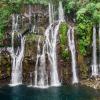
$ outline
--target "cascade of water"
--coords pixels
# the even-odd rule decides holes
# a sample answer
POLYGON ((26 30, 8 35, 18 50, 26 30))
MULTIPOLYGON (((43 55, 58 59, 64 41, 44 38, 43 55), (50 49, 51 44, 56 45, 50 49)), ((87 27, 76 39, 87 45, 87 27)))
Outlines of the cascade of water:
POLYGON ((13 52, 14 48, 14 44, 12 47, 13 49, 11 53, 12 61, 12 69, 11 80, 11 84, 14 85, 22 84, 22 63, 24 55, 24 48, 25 42, 25 38, 21 36, 21 47, 17 49, 16 54, 14 50, 13 52))
POLYGON ((42 52, 41 54, 40 41, 41 43, 40 39, 40 37, 38 41, 37 52, 37 59, 35 69, 35 82, 34 87, 44 88, 48 87, 48 77, 46 71, 45 58, 46 51, 45 50, 45 43, 43 46, 42 52))
POLYGON ((49 24, 52 25, 50 24, 54 23, 54 12, 53 8, 54 8, 52 4, 50 2, 49 4, 49 24))
POLYGON ((30 32, 32 32, 33 31, 32 26, 32 7, 33 6, 29 5, 29 23, 30 27, 28 28, 30 28, 30 32))
POLYGON ((40 37, 38 41, 37 52, 37 58, 35 68, 35 81, 34 86, 37 87, 38 85, 37 79, 38 71, 37 73, 38 69, 38 66, 40 54, 40 37))
POLYGON ((100 22, 99 24, 99 69, 100 67, 100 22))
POLYGON ((57 41, 57 37, 59 29, 61 22, 65 21, 64 20, 64 14, 62 6, 62 4, 63 3, 59 2, 59 21, 57 25, 56 24, 55 29, 53 25, 52 25, 54 21, 53 22, 54 18, 53 20, 54 17, 52 17, 53 15, 53 7, 50 3, 49 6, 49 20, 50 26, 48 27, 46 32, 45 33, 46 40, 47 52, 50 63, 51 67, 50 65, 51 69, 51 71, 50 75, 51 79, 51 83, 50 81, 51 86, 59 86, 61 84, 59 80, 57 68, 57 62, 56 51, 57 41))
POLYGON ((37 52, 38 51, 36 64, 35 69, 35 87, 43 87, 41 88, 48 86, 48 77, 46 72, 45 63, 46 65, 45 58, 46 54, 47 54, 49 62, 50 62, 50 80, 51 78, 50 83, 50 85, 53 86, 57 86, 61 85, 60 81, 59 80, 57 68, 57 62, 56 51, 57 41, 57 37, 59 29, 61 22, 65 21, 64 20, 64 16, 63 11, 62 4, 60 1, 59 5, 59 19, 56 25, 53 24, 55 24, 54 21, 53 4, 52 6, 49 2, 49 25, 46 30, 44 36, 45 34, 45 41, 43 47, 42 53, 41 55, 40 44, 40 38, 38 41, 38 45, 37 50, 38 48, 37 52), (61 14, 60 12, 61 10, 62 12, 61 14), (40 62, 40 66, 39 64, 40 62))
POLYGON ((11 85, 15 85, 13 86, 17 85, 22 84, 22 63, 24 55, 24 51, 25 41, 25 37, 22 37, 20 34, 21 41, 21 45, 16 49, 18 50, 15 50, 14 45, 14 36, 15 32, 18 32, 17 28, 18 30, 17 26, 18 28, 17 24, 18 26, 17 22, 18 24, 18 17, 15 17, 15 15, 13 15, 12 26, 12 48, 9 52, 11 53, 12 61, 12 66, 11 81, 11 85))
POLYGON ((50 81, 52 87, 53 86, 59 86, 60 85, 59 76, 58 78, 57 64, 56 50, 57 38, 58 32, 60 24, 60 21, 59 24, 55 26, 54 32, 53 32, 49 34, 47 33, 45 34, 46 38, 46 43, 48 50, 47 48, 47 52, 50 63, 51 67, 50 65, 51 71, 50 75, 51 79, 51 83, 50 81))
POLYGON ((93 30, 93 54, 92 67, 92 76, 96 77, 97 75, 98 77, 98 69, 97 60, 97 56, 96 43, 96 27, 94 25, 93 30))
POLYGON ((33 6, 29 5, 29 24, 31 24, 32 20, 31 22, 32 11, 32 7, 33 6))
POLYGON ((64 17, 64 12, 61 0, 59 3, 59 20, 63 22, 65 20, 64 17))
POLYGON ((28 73, 30 74, 30 86, 32 86, 33 82, 33 72, 28 73))
POLYGON ((12 31, 14 32, 18 32, 19 28, 18 27, 18 21, 19 15, 15 14, 13 14, 12 17, 12 31))
POLYGON ((32 28, 32 32, 35 33, 35 27, 36 29, 35 23, 32 28))
POLYGON ((52 15, 51 4, 49 2, 49 24, 52 24, 52 15))
POLYGON ((76 66, 76 51, 75 47, 74 34, 74 28, 72 27, 70 27, 67 33, 68 38, 69 48, 71 52, 71 57, 72 55, 71 59, 72 57, 72 76, 73 74, 72 78, 73 77, 72 83, 74 84, 80 82, 78 80, 76 66))
POLYGON ((48 79, 45 66, 45 43, 43 46, 42 56, 41 54, 40 59, 40 65, 41 67, 39 69, 39 77, 40 75, 39 86, 43 85, 41 86, 47 86, 48 84, 48 79))

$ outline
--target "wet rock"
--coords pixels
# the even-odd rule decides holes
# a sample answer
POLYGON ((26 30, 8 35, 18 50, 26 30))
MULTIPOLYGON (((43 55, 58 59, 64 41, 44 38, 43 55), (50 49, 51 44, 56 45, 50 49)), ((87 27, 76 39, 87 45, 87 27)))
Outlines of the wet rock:
POLYGON ((88 79, 80 81, 81 85, 85 85, 95 89, 100 89, 100 78, 95 78, 97 79, 88 79))

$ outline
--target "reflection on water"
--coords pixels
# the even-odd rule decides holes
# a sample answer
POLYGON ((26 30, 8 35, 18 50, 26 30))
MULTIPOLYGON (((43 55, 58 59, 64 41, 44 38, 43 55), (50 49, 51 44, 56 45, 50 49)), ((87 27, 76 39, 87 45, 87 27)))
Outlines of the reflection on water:
POLYGON ((54 87, 47 89, 43 89, 31 88, 24 86, 9 87, 7 86, 0 89, 0 100, 100 100, 100 91, 96 91, 90 88, 85 87, 81 86, 75 86, 77 87, 68 85, 66 86, 58 87, 54 87))

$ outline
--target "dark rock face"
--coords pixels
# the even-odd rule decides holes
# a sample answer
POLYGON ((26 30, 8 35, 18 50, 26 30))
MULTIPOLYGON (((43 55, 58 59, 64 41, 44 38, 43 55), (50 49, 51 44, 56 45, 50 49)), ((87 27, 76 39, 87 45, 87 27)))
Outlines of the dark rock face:
POLYGON ((33 79, 34 77, 34 72, 36 60, 37 52, 37 43, 33 41, 30 42, 27 42, 26 45, 25 51, 25 55, 23 63, 23 81, 24 83, 28 83, 29 85, 30 81, 30 77, 31 79, 30 74, 32 74, 33 79))
MULTIPOLYGON (((48 17, 49 19, 48 10, 48 6, 42 5, 35 4, 37 5, 24 5, 22 9, 23 12, 22 13, 23 16, 24 14, 25 18, 28 19, 27 22, 28 24, 29 22, 29 21, 28 17, 26 16, 25 16, 25 12, 27 14, 29 14, 29 8, 30 10, 29 6, 31 7, 31 20, 30 18, 32 26, 36 25, 35 26, 35 33, 39 34, 43 34, 45 30, 45 29, 48 25, 49 21, 48 17)), ((24 22, 25 24, 25 21, 24 22)))
POLYGON ((0 55, 0 84, 3 84, 10 83, 11 69, 11 58, 8 52, 2 52, 0 55))

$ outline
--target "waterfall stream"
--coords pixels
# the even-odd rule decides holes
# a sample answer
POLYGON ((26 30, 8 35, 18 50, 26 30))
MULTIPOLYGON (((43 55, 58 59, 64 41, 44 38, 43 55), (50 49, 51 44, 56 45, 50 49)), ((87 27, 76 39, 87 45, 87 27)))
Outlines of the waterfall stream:
POLYGON ((57 53, 56 49, 57 45, 57 38, 59 29, 61 22, 64 22, 64 14, 62 6, 62 4, 63 3, 59 2, 59 18, 58 23, 57 21, 55 25, 54 15, 53 6, 53 5, 49 3, 49 25, 46 30, 44 35, 45 39, 43 46, 42 53, 43 54, 40 54, 41 50, 40 45, 40 39, 38 40, 37 55, 37 59, 35 69, 35 85, 33 86, 38 87, 39 87, 43 88, 49 86, 48 83, 48 77, 49 77, 46 72, 46 53, 50 64, 49 66, 50 68, 50 86, 57 86, 61 85, 58 74, 57 62, 57 58, 56 55, 57 57, 56 51, 57 53), (40 65, 37 64, 41 63, 40 64, 40 65))
POLYGON ((14 50, 14 45, 12 45, 12 50, 11 54, 12 60, 12 69, 11 80, 11 84, 14 85, 22 84, 22 63, 24 55, 24 48, 25 42, 25 38, 21 36, 21 47, 18 47, 17 52, 16 50, 16 54, 14 50))
MULTIPOLYGON (((46 31, 45 37, 46 35, 46 40, 47 52, 50 63, 50 69, 51 67, 50 76, 51 79, 50 84, 52 86, 59 86, 60 85, 59 76, 58 78, 57 64, 57 59, 56 54, 57 50, 56 52, 57 41, 57 37, 60 24, 60 21, 57 26, 56 24, 54 31, 53 32, 49 33, 51 32, 48 33, 46 31)), ((50 26, 51 31, 52 31, 52 29, 50 26)))
POLYGON ((22 62, 24 57, 24 53, 25 41, 25 37, 22 37, 19 33, 19 36, 18 36, 21 40, 21 45, 19 46, 15 49, 14 42, 14 37, 16 32, 18 32, 18 15, 13 15, 12 18, 12 48, 13 49, 9 50, 11 55, 12 61, 12 66, 11 81, 11 85, 13 86, 17 85, 22 84, 22 62))
POLYGON ((38 41, 37 52, 37 59, 35 67, 35 82, 34 87, 44 88, 48 87, 48 77, 46 76, 48 76, 46 72, 46 67, 45 62, 46 64, 45 59, 45 53, 46 55, 45 51, 46 53, 45 48, 45 43, 43 46, 42 51, 41 53, 40 41, 41 43, 40 37, 38 41))
POLYGON ((78 80, 77 71, 76 66, 77 68, 76 61, 76 51, 74 37, 74 27, 70 27, 67 33, 68 38, 69 48, 71 52, 72 64, 72 79, 73 77, 72 82, 74 84, 80 82, 78 80))
POLYGON ((100 22, 99 24, 99 69, 100 67, 100 22))
POLYGON ((94 25, 93 30, 93 54, 92 67, 92 76, 96 77, 97 75, 98 77, 98 71, 97 58, 97 51, 96 38, 96 27, 94 25))

